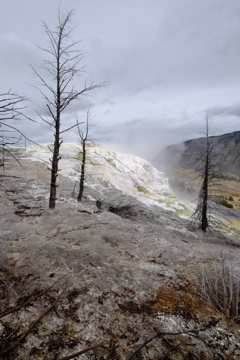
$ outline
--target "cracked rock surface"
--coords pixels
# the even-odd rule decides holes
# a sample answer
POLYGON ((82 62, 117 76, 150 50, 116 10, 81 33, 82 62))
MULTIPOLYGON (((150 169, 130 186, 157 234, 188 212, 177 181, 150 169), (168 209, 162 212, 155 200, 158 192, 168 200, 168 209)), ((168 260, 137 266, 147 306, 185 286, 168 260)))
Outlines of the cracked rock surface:
MULTIPOLYGON (((124 195, 121 191, 99 179, 99 184, 93 188, 90 183, 86 184, 83 202, 79 204, 71 195, 75 183, 68 177, 59 174, 58 202, 54 210, 48 210, 49 172, 46 164, 25 158, 21 159, 21 167, 11 158, 5 171, 1 172, 0 242, 0 351, 3 359, 62 359, 83 349, 99 344, 98 348, 90 350, 76 359, 127 359, 147 339, 159 331, 177 333, 195 329, 206 329, 195 336, 183 334, 158 337, 146 346, 136 355, 135 359, 224 359, 232 350, 231 359, 238 359, 237 351, 232 351, 239 343, 238 325, 229 323, 227 318, 201 296, 201 266, 208 265, 223 252, 233 257, 240 245, 239 240, 218 234, 207 235, 200 232, 188 231, 188 221, 179 217, 172 211, 168 211, 156 206, 148 206, 133 197, 124 195), (29 333, 18 345, 14 346, 20 336, 57 300, 55 306, 40 319, 29 333), (102 209, 98 210, 95 203, 98 198, 104 199, 102 209), (218 325, 207 326, 212 318, 219 320, 218 325)), ((22 155, 18 148, 16 156, 22 155)))

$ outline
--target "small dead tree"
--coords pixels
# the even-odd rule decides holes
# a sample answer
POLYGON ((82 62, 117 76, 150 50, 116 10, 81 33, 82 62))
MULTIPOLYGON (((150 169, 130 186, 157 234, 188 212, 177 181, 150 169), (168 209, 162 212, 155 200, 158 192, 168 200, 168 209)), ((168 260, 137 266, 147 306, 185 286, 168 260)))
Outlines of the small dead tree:
POLYGON ((43 21, 43 26, 49 41, 49 46, 46 48, 40 48, 47 56, 43 67, 51 78, 43 77, 33 66, 32 68, 44 90, 37 87, 46 103, 46 114, 50 118, 49 122, 46 118, 40 117, 53 129, 54 137, 54 143, 52 151, 51 166, 51 178, 49 202, 49 208, 54 209, 55 207, 57 183, 57 178, 59 170, 60 151, 60 147, 63 141, 61 137, 63 133, 70 130, 76 125, 62 129, 62 114, 74 101, 79 99, 87 93, 93 90, 98 89, 107 84, 105 83, 87 85, 86 80, 81 90, 76 88, 74 84, 76 79, 81 76, 84 68, 80 63, 84 57, 84 53, 78 49, 79 41, 72 41, 73 31, 75 28, 72 24, 72 19, 74 14, 73 10, 63 13, 58 9, 58 21, 55 30, 51 30, 43 21))
POLYGON ((240 266, 239 268, 240 252, 236 251, 232 259, 225 254, 221 253, 220 256, 217 256, 214 262, 210 265, 202 268, 202 295, 205 297, 225 315, 230 318, 238 322, 240 319, 240 266))
POLYGON ((197 206, 195 211, 191 217, 194 222, 200 222, 200 227, 202 231, 206 232, 209 225, 211 213, 210 208, 209 202, 210 198, 210 187, 212 186, 213 176, 213 168, 214 166, 213 161, 216 155, 214 153, 214 147, 211 141, 209 133, 210 130, 208 113, 206 116, 206 123, 205 134, 206 142, 205 151, 201 154, 202 160, 202 182, 198 198, 197 206))
POLYGON ((15 145, 20 142, 22 138, 26 138, 26 136, 15 126, 15 122, 27 117, 23 112, 26 107, 24 104, 26 98, 18 95, 10 91, 0 94, 0 131, 1 129, 0 138, 0 147, 2 151, 2 158, 0 161, 0 166, 4 167, 5 159, 5 153, 9 153, 14 159, 15 157, 9 146, 15 145))
POLYGON ((81 168, 79 186, 78 198, 78 202, 81 202, 83 196, 85 177, 85 169, 87 157, 87 143, 92 142, 90 138, 90 128, 92 119, 91 114, 90 108, 89 107, 86 111, 86 120, 84 125, 86 129, 82 130, 78 121, 77 122, 77 128, 80 142, 81 146, 81 153, 82 157, 81 162, 81 168))

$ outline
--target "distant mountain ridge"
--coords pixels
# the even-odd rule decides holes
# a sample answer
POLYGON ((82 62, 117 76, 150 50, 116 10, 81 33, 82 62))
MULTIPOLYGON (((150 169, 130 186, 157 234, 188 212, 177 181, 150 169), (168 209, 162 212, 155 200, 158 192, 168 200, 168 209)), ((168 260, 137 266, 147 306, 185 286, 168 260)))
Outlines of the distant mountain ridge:
MULTIPOLYGON (((164 149, 159 158, 158 163, 165 165, 176 166, 197 171, 201 169, 202 165, 202 158, 201 154, 204 154, 206 147, 206 140, 205 136, 200 138, 188 140, 182 143, 169 146, 164 149)), ((237 175, 240 175, 240 131, 237 131, 225 134, 218 136, 209 136, 210 140, 214 148, 214 162, 217 170, 230 172, 237 175)))

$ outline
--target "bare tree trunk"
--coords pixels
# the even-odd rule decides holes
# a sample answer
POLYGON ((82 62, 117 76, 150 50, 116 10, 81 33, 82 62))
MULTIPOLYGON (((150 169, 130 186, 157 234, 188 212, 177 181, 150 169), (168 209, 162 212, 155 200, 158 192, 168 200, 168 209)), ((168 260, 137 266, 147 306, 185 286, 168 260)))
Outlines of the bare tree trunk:
POLYGON ((60 56, 61 58, 60 51, 61 49, 62 27, 60 27, 60 30, 57 48, 57 54, 56 77, 56 107, 55 130, 55 138, 53 152, 53 156, 51 162, 52 162, 51 177, 50 189, 49 204, 49 208, 54 210, 55 206, 56 199, 57 179, 58 174, 59 168, 58 170, 59 155, 59 151, 61 143, 60 138, 60 126, 61 110, 60 112, 61 106, 61 100, 60 77, 60 73, 61 75, 60 66, 60 56))
POLYGON ((203 154, 203 179, 201 189, 199 193, 198 199, 198 203, 195 211, 193 215, 191 216, 193 220, 198 220, 200 223, 200 227, 202 231, 206 232, 209 225, 209 217, 210 213, 209 204, 209 197, 210 179, 212 171, 213 164, 213 160, 215 156, 213 153, 214 148, 210 140, 209 135, 209 128, 208 113, 206 119, 206 128, 205 132, 206 142, 206 148, 203 154))
POLYGON ((52 162, 51 175, 50 192, 49 203, 49 207, 50 209, 54 209, 55 208, 56 196, 57 181, 58 171, 59 153, 60 144, 58 140, 56 139, 54 143, 53 156, 51 162, 52 162))
POLYGON ((77 128, 79 136, 79 141, 81 145, 82 151, 81 172, 79 185, 78 202, 82 200, 84 188, 85 180, 85 169, 87 158, 87 144, 88 142, 92 142, 90 139, 90 130, 92 118, 91 115, 91 111, 89 107, 86 111, 86 117, 85 128, 83 131, 80 127, 80 125, 77 118, 76 117, 77 123, 77 128))
MULTIPOLYGON (((207 160, 206 158, 206 163, 204 177, 202 192, 202 202, 203 200, 201 219, 201 228, 205 233, 208 226, 207 209, 208 211, 208 184, 209 170, 208 159, 207 160)), ((208 155, 207 154, 207 159, 208 157, 208 155)))
POLYGON ((210 163, 209 165, 210 148, 209 135, 209 131, 208 116, 206 119, 206 137, 207 143, 205 159, 204 176, 203 180, 202 193, 202 205, 201 224, 201 228, 205 233, 208 226, 208 219, 207 215, 208 209, 208 196, 209 176, 209 169, 210 163))
POLYGON ((82 144, 82 148, 83 154, 81 165, 81 172, 79 188, 78 201, 79 202, 81 202, 83 194, 84 188, 85 172, 86 154, 86 143, 85 140, 82 144))

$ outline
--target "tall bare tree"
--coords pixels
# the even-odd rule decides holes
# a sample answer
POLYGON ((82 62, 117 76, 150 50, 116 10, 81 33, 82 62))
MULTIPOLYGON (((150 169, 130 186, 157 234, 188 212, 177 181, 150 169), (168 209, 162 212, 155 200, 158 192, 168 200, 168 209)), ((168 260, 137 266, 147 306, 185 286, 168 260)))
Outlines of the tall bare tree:
POLYGON ((87 143, 92 142, 91 138, 90 137, 90 129, 92 117, 91 116, 90 108, 89 107, 86 111, 86 120, 84 124, 84 129, 81 128, 79 123, 77 120, 77 128, 79 137, 79 141, 81 145, 81 157, 82 155, 81 163, 81 167, 79 184, 78 201, 79 202, 82 200, 84 188, 85 178, 85 168, 87 157, 87 143))
POLYGON ((192 219, 200 222, 200 227, 202 231, 206 232, 209 225, 210 218, 211 212, 211 208, 209 203, 210 199, 210 188, 212 185, 213 177, 214 159, 216 155, 214 153, 214 146, 211 141, 209 133, 210 129, 208 113, 206 117, 205 133, 206 143, 204 152, 201 154, 202 160, 202 181, 198 198, 198 202, 195 211, 192 216, 192 219))
POLYGON ((43 21, 43 26, 49 41, 49 47, 40 49, 47 54, 47 59, 45 59, 44 68, 51 77, 51 80, 42 76, 34 67, 33 70, 44 90, 38 88, 46 104, 46 109, 47 115, 50 119, 49 121, 43 118, 42 119, 50 125, 54 133, 54 145, 52 150, 51 167, 51 178, 49 202, 49 208, 54 209, 55 207, 57 183, 57 178, 59 170, 59 166, 60 154, 59 156, 60 147, 63 141, 61 137, 62 133, 66 132, 76 125, 62 129, 62 113, 76 100, 77 100, 90 91, 97 89, 107 84, 104 83, 87 85, 86 81, 81 89, 76 88, 74 84, 78 78, 82 75, 83 68, 80 64, 84 57, 83 52, 78 49, 79 41, 72 41, 73 32, 75 28, 72 23, 72 19, 74 15, 74 11, 62 12, 59 7, 58 14, 57 25, 55 30, 51 30, 43 21))

